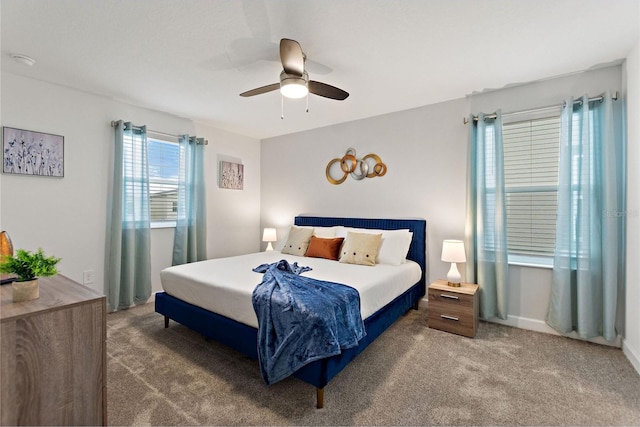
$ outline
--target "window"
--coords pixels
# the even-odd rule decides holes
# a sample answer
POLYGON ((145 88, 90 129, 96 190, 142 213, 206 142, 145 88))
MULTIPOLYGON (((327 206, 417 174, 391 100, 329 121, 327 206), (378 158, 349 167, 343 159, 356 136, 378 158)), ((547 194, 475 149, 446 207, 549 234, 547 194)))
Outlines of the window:
POLYGON ((180 157, 180 147, 178 143, 149 137, 148 144, 149 180, 150 214, 152 225, 156 227, 169 226, 175 226, 175 222, 177 218, 178 188, 180 157))
POLYGON ((549 265, 549 260, 554 256, 557 210, 557 201, 561 121, 559 116, 549 117, 503 124, 505 192, 507 215, 507 234, 509 257, 510 261, 540 264, 541 259, 547 261, 541 263, 549 265))

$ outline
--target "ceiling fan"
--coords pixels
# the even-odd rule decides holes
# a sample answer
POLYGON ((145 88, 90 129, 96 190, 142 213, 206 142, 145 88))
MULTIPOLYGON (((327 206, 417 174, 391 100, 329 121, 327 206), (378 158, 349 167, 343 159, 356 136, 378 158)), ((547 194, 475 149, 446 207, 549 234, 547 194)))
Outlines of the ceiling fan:
POLYGON ((306 55, 304 54, 300 45, 297 41, 289 39, 281 39, 280 44, 280 58, 283 66, 283 70, 280 74, 280 82, 264 86, 241 93, 240 96, 245 97, 249 97, 273 91, 279 89, 282 95, 289 98, 301 98, 310 93, 324 97, 341 101, 348 97, 349 93, 336 87, 317 81, 309 80, 309 76, 305 68, 306 55))

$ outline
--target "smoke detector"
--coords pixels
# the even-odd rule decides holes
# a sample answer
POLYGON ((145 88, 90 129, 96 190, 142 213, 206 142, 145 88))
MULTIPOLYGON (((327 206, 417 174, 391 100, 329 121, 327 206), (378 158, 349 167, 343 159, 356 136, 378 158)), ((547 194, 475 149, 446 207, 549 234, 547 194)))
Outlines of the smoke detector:
POLYGON ((32 58, 26 55, 20 54, 11 54, 12 59, 21 64, 28 66, 32 66, 34 65, 36 61, 32 58))

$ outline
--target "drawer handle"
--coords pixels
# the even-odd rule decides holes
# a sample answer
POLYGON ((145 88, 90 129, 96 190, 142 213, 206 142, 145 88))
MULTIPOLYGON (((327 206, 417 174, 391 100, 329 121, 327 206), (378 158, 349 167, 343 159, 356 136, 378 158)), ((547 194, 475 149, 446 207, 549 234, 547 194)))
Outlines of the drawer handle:
POLYGON ((459 321, 459 318, 454 316, 444 315, 440 315, 440 317, 446 319, 455 321, 459 321))
POLYGON ((455 300, 459 300, 459 297, 457 296, 446 294, 441 294, 441 297, 455 300))

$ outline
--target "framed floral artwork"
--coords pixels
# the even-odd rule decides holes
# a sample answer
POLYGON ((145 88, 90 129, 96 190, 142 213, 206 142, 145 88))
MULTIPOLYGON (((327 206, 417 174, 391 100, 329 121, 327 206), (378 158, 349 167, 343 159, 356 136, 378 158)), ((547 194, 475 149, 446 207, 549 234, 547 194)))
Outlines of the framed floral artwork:
POLYGON ((3 127, 3 172, 10 174, 32 175, 39 176, 64 177, 64 136, 57 135, 8 127, 3 127))
POLYGON ((220 188, 230 189, 243 190, 244 171, 244 167, 242 164, 229 162, 225 161, 220 161, 220 179, 219 177, 220 184, 220 188))

